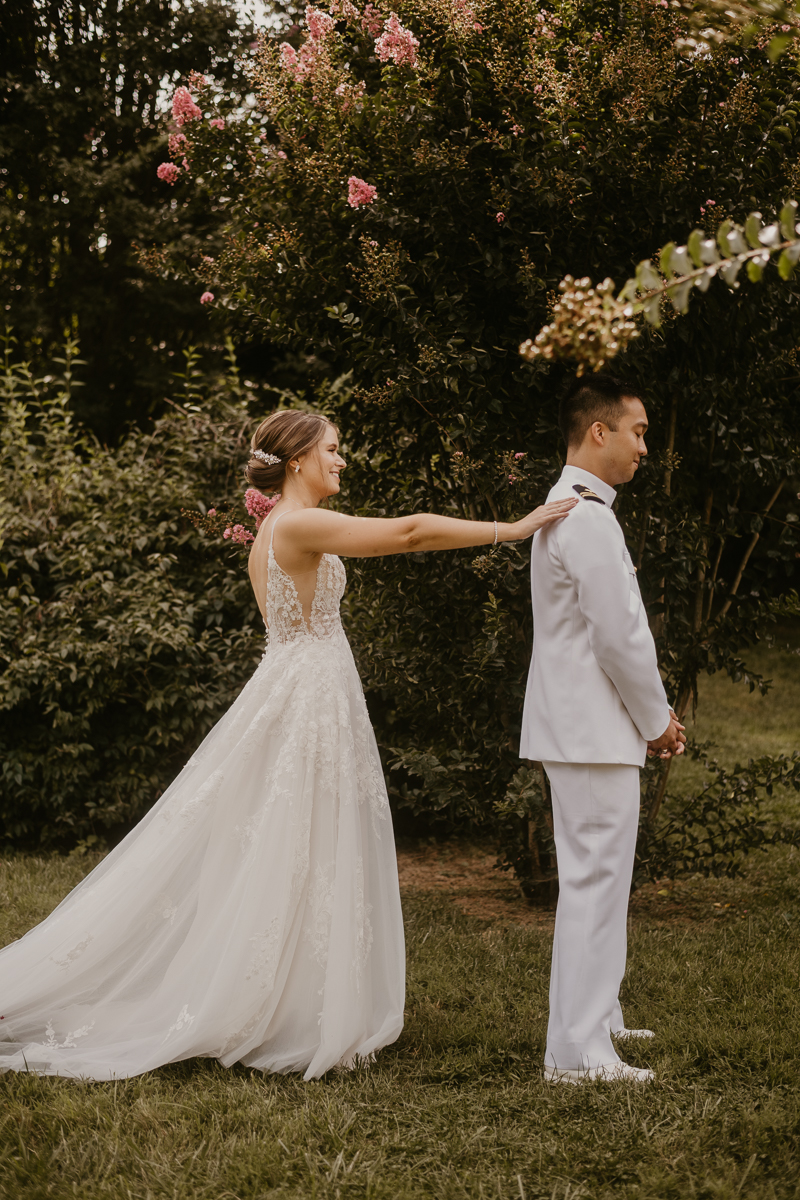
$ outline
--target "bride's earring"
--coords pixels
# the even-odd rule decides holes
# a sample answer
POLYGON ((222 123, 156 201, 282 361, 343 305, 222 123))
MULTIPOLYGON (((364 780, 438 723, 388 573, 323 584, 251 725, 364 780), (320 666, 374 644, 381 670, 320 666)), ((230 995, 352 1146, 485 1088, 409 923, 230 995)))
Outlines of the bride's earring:
POLYGON ((300 471, 300 470, 300 464, 296 465, 294 469, 296 474, 297 473, 300 471))

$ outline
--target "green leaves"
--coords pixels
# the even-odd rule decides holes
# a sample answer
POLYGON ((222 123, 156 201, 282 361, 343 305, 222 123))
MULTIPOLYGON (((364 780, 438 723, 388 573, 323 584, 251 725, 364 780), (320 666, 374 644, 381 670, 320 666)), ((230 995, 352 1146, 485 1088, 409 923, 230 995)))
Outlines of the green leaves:
POLYGON ((703 259, 700 250, 701 243, 703 236, 702 231, 695 229, 690 235, 687 242, 687 246, 688 252, 695 267, 701 267, 703 264, 703 259))
POLYGON ((785 240, 790 240, 795 238, 797 233, 796 222, 797 211, 798 205, 796 201, 790 200, 784 206, 781 211, 779 219, 781 232, 785 240))
POLYGON ((763 807, 763 797, 771 795, 776 786, 800 792, 800 754, 763 756, 725 770, 709 753, 710 746, 689 744, 688 755, 702 764, 706 774, 704 783, 697 791, 674 802, 669 813, 641 844, 635 873, 640 880, 694 873, 733 877, 741 872, 744 855, 780 843, 798 844, 797 829, 775 828, 763 807))
POLYGON ((759 235, 761 231, 762 225, 761 213, 755 212, 749 215, 745 223, 744 232, 747 242, 751 248, 756 249, 761 245, 759 235))

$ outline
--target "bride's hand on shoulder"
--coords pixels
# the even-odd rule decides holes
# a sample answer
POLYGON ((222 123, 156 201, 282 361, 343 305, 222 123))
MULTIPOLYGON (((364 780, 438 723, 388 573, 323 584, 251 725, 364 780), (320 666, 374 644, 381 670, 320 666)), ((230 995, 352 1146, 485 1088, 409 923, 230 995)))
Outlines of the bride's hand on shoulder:
POLYGON ((521 541, 530 537, 543 527, 565 517, 579 502, 576 496, 562 500, 552 501, 538 507, 525 517, 509 526, 512 535, 502 540, 521 541))

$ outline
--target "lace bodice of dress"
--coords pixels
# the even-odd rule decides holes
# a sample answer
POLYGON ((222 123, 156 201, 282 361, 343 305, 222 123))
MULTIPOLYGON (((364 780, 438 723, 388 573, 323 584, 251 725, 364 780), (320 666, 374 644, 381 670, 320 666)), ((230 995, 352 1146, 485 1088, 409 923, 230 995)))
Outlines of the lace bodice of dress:
POLYGON ((274 527, 283 514, 279 514, 273 522, 268 553, 268 577, 266 601, 267 627, 270 644, 281 644, 309 638, 326 638, 342 631, 339 608, 346 584, 345 568, 337 556, 326 554, 322 556, 317 571, 316 585, 308 625, 304 619, 301 605, 293 579, 276 562, 273 547, 274 527))

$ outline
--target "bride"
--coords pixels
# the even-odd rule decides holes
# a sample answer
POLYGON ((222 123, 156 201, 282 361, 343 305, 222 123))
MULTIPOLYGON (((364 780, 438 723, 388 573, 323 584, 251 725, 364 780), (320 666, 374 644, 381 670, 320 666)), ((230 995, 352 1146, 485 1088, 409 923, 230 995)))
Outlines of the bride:
POLYGON ((304 1072, 305 1080, 369 1057, 399 1036, 404 1018, 404 941, 391 818, 381 766, 358 675, 338 614, 346 575, 339 558, 449 549, 527 538, 543 525, 565 515, 575 501, 550 503, 513 524, 467 521, 426 514, 390 519, 359 519, 317 507, 339 491, 342 461, 336 429, 320 415, 280 410, 263 422, 254 434, 247 474, 253 486, 282 496, 259 530, 248 560, 250 577, 268 633, 267 649, 251 680, 153 808, 133 830, 41 924, 0 952, 0 1069, 100 1080, 133 1076, 165 1064, 200 1055, 273 1072, 304 1072))

